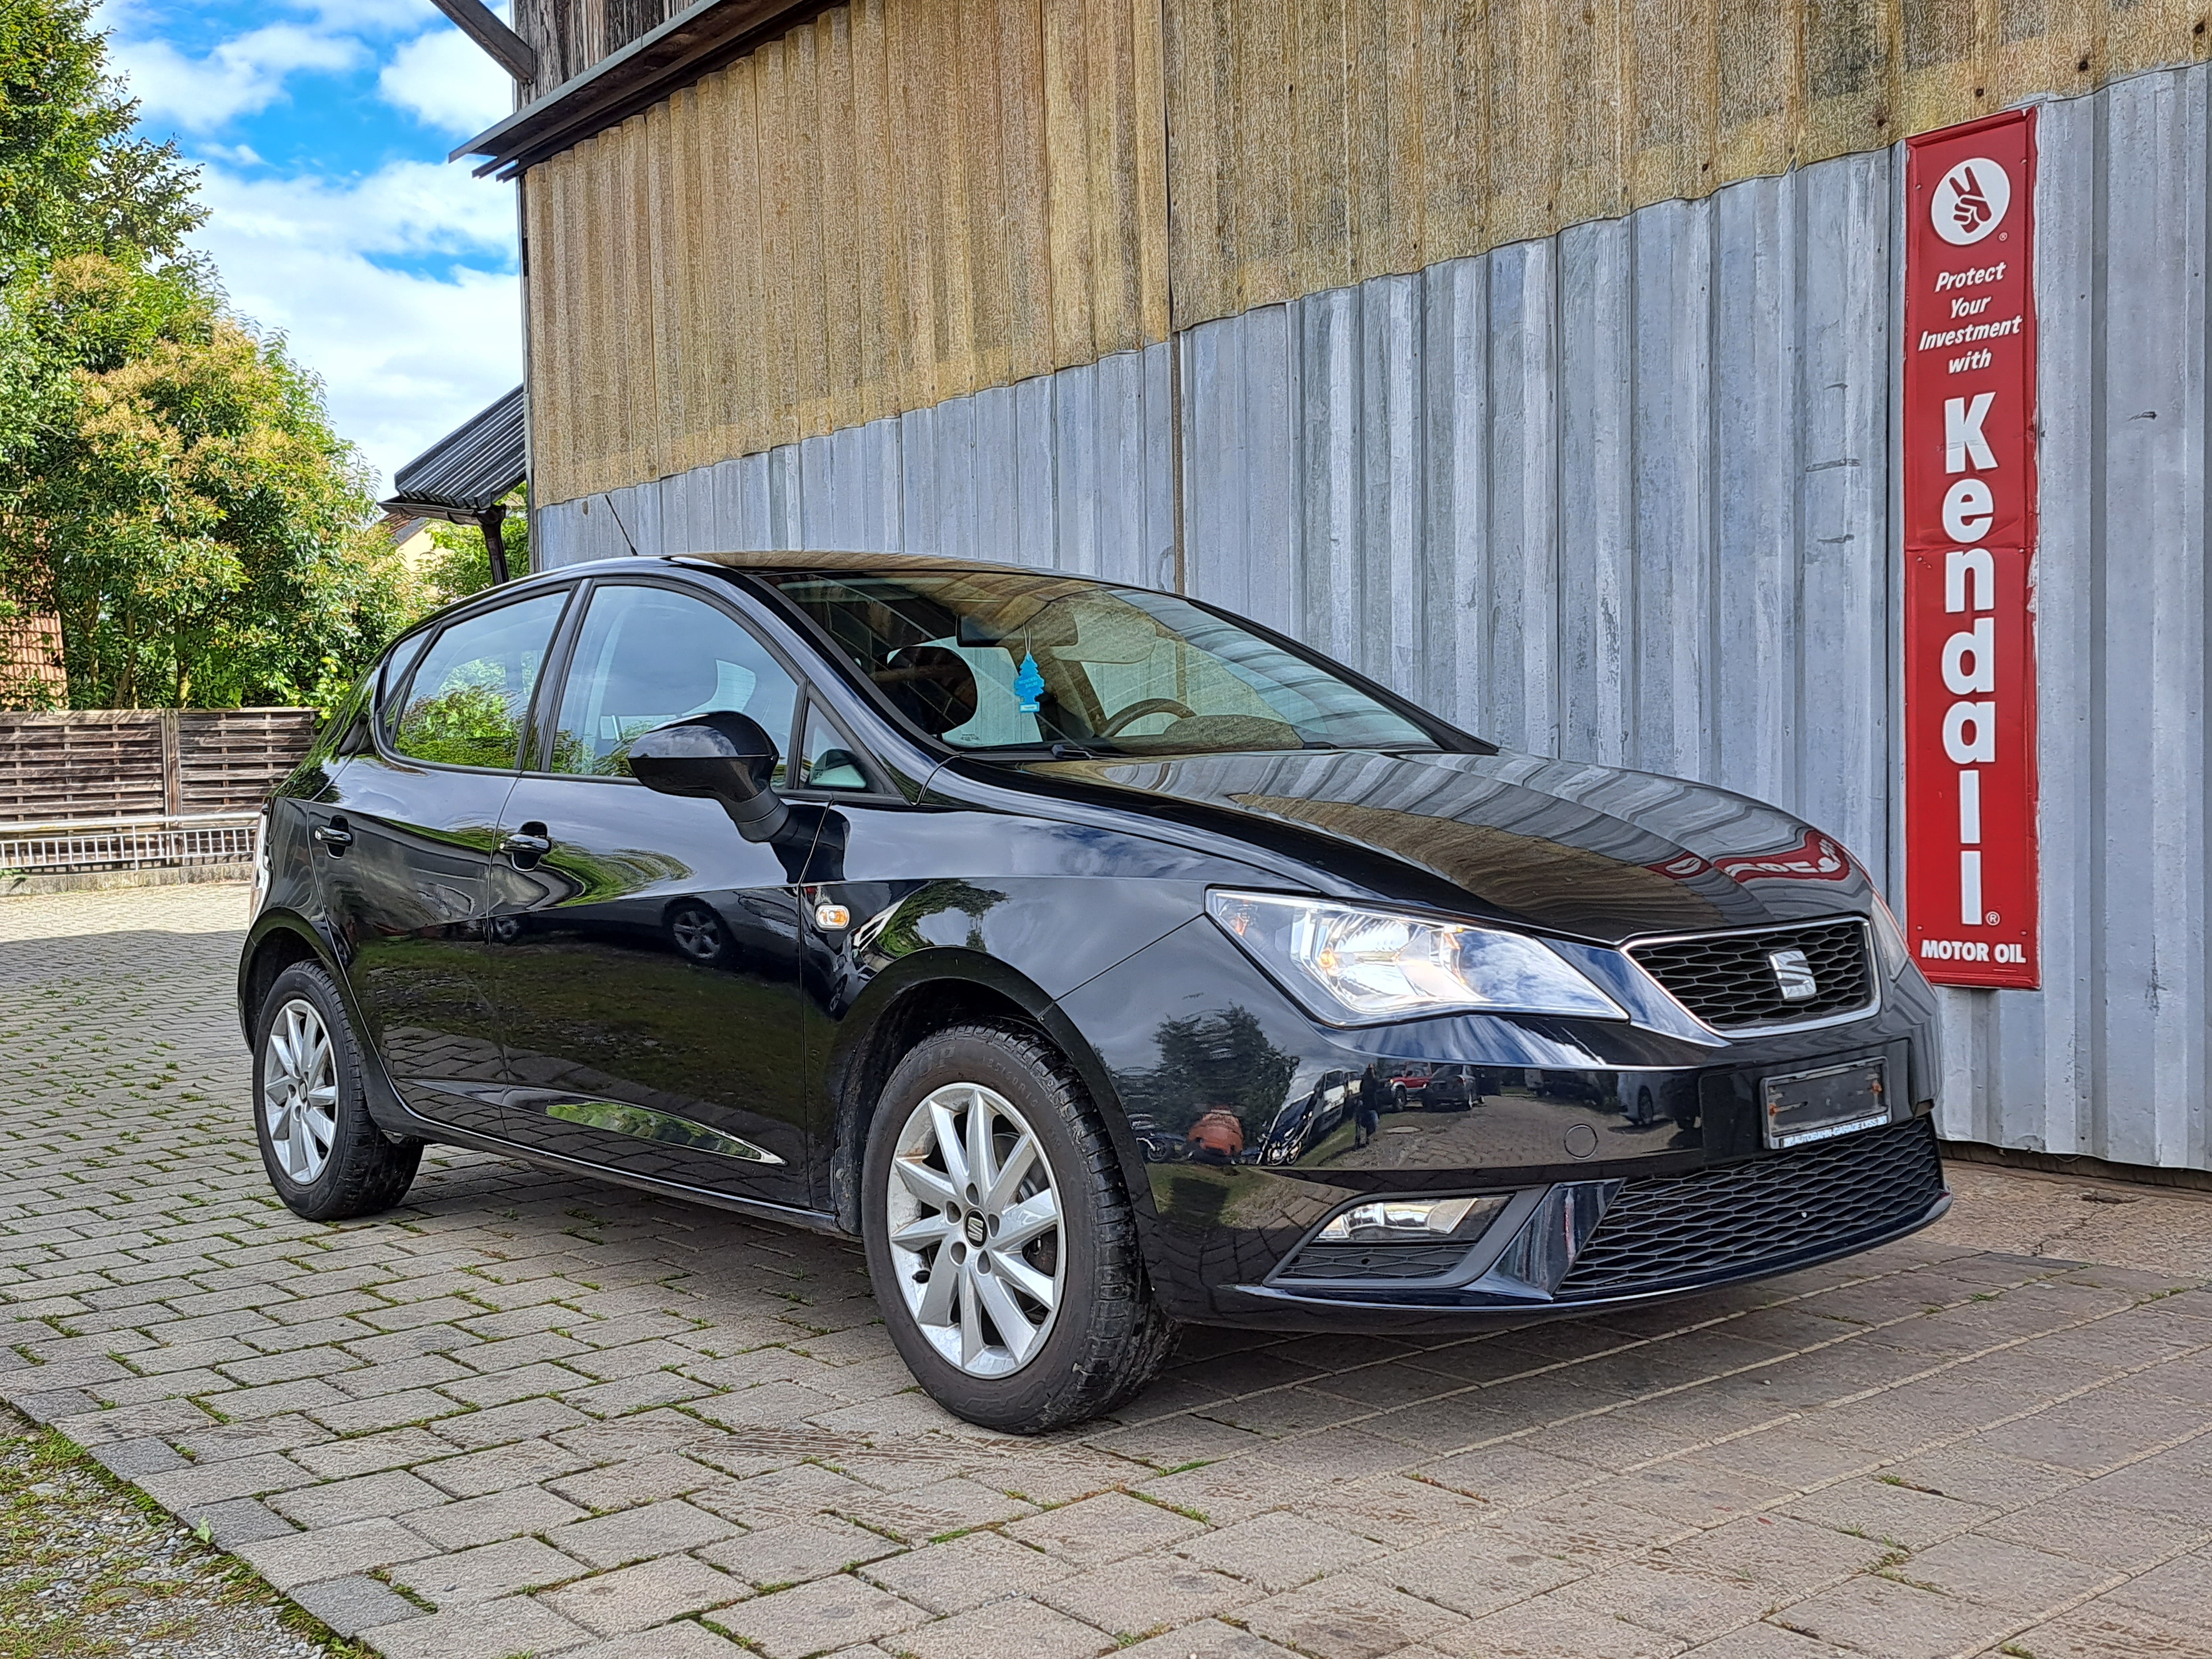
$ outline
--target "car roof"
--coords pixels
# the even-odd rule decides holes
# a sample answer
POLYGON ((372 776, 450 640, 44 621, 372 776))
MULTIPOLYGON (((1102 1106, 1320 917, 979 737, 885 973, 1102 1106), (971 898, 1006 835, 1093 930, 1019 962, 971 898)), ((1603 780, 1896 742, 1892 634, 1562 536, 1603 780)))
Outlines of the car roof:
POLYGON ((1096 580, 1080 573, 1025 567, 1014 562, 875 551, 811 549, 762 550, 695 550, 653 556, 619 556, 535 574, 549 577, 638 568, 641 563, 700 566, 759 572, 834 572, 857 573, 945 572, 1027 573, 1061 580, 1096 580))

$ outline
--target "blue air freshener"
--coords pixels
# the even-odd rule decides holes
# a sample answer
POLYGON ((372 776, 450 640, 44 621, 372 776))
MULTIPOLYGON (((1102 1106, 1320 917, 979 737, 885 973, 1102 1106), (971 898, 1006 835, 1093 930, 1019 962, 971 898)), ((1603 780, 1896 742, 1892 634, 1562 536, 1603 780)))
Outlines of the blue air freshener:
POLYGON ((1013 689, 1019 699, 1020 712, 1032 714, 1038 711, 1046 684, 1032 654, 1025 653, 1024 660, 1013 682, 1013 689))

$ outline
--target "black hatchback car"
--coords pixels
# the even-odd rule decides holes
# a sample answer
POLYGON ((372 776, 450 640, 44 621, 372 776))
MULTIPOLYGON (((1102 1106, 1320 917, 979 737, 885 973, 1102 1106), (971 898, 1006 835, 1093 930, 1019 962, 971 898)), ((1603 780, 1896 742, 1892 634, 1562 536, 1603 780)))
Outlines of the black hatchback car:
POLYGON ((258 904, 239 976, 266 1169, 287 1205, 313 1218, 365 1213, 401 1199, 427 1140, 451 1141, 862 1239, 888 1328, 918 1379, 950 1410, 993 1426, 1035 1431, 1111 1407, 1155 1372, 1178 1322, 1423 1331, 1621 1306, 1809 1266, 1922 1228, 1948 1206, 1931 1124, 1933 997, 1865 872, 1832 840, 1788 815, 1711 787, 1504 752, 1290 641, 1189 599, 1025 568, 878 555, 811 553, 622 559, 520 580, 438 615, 392 646, 268 808, 258 904), (1431 1110, 1398 1080, 1449 1073, 1466 1097, 1431 1110))

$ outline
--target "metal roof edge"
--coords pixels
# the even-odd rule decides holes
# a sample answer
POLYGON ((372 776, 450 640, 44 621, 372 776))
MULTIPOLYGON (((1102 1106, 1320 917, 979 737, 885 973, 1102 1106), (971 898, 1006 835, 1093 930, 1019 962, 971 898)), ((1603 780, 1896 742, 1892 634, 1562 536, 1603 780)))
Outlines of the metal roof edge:
POLYGON ((701 77, 834 0, 696 0, 684 10, 454 149, 449 161, 473 155, 489 158, 476 171, 507 178, 621 121, 701 77))

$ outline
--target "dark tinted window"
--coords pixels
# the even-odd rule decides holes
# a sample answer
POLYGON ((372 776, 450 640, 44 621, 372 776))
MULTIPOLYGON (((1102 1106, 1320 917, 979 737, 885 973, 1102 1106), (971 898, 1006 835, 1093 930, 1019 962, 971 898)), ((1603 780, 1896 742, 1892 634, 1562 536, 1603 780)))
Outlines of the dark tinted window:
POLYGON ((564 590, 535 596, 455 622, 439 633, 414 672, 391 740, 397 751, 422 761, 507 769, 516 767, 535 682, 568 595, 564 590))
POLYGON ((692 715, 721 709, 744 714, 760 723, 781 751, 789 741, 798 688, 791 677, 751 634, 724 612, 701 600, 658 586, 599 586, 592 595, 562 697, 550 770, 589 775, 626 776, 629 744, 645 731, 692 715))
POLYGON ((1285 648, 1179 597, 1012 568, 1006 570, 865 575, 779 574, 767 578, 814 618, 913 726, 958 748, 981 750, 1069 742, 1105 754, 1329 747, 1435 748, 1437 740, 1420 726, 1315 659, 1285 648))

